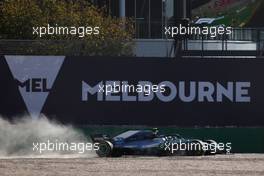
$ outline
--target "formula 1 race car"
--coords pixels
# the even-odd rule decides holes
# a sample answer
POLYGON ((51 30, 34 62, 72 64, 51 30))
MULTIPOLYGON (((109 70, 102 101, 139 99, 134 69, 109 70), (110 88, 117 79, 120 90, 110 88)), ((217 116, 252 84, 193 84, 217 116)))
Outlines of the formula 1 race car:
POLYGON ((218 148, 217 143, 213 140, 204 140, 204 141, 197 139, 186 139, 177 134, 175 135, 162 135, 158 134, 158 129, 151 130, 130 130, 120 134, 112 138, 106 135, 98 134, 91 136, 93 143, 97 143, 99 149, 95 151, 99 157, 119 157, 123 155, 137 155, 160 156, 164 156, 185 155, 192 156, 209 155, 216 154, 221 152, 218 148))

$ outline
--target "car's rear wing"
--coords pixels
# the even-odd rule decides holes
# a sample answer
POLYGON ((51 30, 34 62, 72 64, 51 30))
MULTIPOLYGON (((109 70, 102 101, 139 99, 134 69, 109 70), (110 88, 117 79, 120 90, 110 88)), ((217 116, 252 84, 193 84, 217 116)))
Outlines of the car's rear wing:
POLYGON ((97 142, 109 140, 111 138, 107 135, 103 134, 94 134, 89 136, 91 137, 91 138, 93 142, 97 142))

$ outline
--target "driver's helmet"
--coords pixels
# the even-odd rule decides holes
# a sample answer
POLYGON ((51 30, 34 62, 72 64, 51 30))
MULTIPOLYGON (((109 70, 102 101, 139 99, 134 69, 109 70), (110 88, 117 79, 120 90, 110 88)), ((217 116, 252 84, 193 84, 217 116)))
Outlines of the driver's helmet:
POLYGON ((157 136, 159 132, 158 128, 153 128, 152 130, 154 135, 157 136))

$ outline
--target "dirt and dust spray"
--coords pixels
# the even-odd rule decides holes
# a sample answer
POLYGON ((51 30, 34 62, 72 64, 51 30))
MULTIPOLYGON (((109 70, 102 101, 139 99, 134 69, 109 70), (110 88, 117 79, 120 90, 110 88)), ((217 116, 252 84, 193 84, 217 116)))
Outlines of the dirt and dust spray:
POLYGON ((18 119, 11 122, 6 120, 0 117, 0 157, 90 157, 94 156, 94 152, 90 147, 88 151, 86 144, 91 144, 85 135, 80 131, 76 129, 72 126, 59 124, 59 123, 48 120, 43 114, 39 119, 34 120, 30 117, 25 116, 21 118, 15 118, 18 119), (40 145, 47 147, 47 143, 52 144, 53 150, 48 149, 40 152, 39 149, 40 145), (55 150, 54 145, 59 146, 60 144, 62 148, 58 148, 55 150))

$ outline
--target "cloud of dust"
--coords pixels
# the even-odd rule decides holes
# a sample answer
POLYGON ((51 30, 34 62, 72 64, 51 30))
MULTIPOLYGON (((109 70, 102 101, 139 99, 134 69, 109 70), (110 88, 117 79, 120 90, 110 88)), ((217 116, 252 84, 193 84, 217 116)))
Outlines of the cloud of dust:
POLYGON ((51 142, 55 142, 80 143, 89 143, 89 141, 85 135, 73 127, 68 125, 64 125, 48 120, 43 114, 39 119, 35 120, 30 117, 25 116, 21 118, 16 118, 17 120, 10 122, 0 117, 0 157, 56 157, 90 157, 94 155, 92 151, 86 151, 81 154, 75 151, 47 151, 40 153, 33 150, 33 143, 38 143, 50 141, 51 142))

